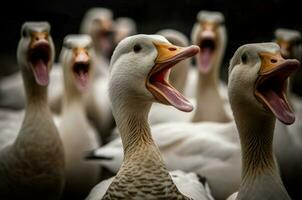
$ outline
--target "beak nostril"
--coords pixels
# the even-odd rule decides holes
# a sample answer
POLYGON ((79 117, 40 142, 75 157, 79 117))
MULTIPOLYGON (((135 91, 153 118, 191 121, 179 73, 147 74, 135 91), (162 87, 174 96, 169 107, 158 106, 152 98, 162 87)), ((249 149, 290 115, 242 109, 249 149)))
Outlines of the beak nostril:
POLYGON ((167 48, 171 51, 174 51, 178 49, 174 47, 169 47, 171 48, 167 48))
POLYGON ((275 59, 271 59, 271 63, 277 63, 277 60, 275 59))

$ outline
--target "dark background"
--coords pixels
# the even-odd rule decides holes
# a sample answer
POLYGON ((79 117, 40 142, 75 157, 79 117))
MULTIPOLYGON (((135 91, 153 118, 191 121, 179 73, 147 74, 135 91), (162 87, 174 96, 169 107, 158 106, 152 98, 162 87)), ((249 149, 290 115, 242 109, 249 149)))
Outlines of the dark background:
MULTIPOLYGON (((0 61, 1 69, 0 77, 4 75, 9 74, 17 70, 16 65, 16 49, 20 34, 20 27, 26 21, 40 21, 44 20, 49 21, 52 27, 52 35, 55 43, 57 55, 59 54, 64 36, 71 33, 78 33, 81 21, 83 16, 88 9, 92 7, 106 7, 112 9, 114 17, 127 16, 132 18, 137 22, 138 32, 141 33, 151 34, 163 28, 172 28, 180 31, 184 33, 189 37, 193 25, 196 19, 196 14, 201 10, 210 10, 222 12, 225 16, 225 22, 228 34, 228 43, 224 60, 224 66, 221 73, 221 77, 225 80, 227 79, 226 69, 229 61, 235 50, 241 45, 246 43, 272 41, 274 30, 280 27, 294 29, 302 31, 302 17, 301 8, 298 1, 280 0, 185 0, 179 1, 151 0, 149 1, 137 0, 58 0, 41 1, 36 0, 19 2, 14 0, 8 1, 6 6, 2 1, 0 16, 0 25, 1 29, 0 34, 0 61)), ((296 80, 294 86, 294 91, 301 94, 302 80, 296 80)))

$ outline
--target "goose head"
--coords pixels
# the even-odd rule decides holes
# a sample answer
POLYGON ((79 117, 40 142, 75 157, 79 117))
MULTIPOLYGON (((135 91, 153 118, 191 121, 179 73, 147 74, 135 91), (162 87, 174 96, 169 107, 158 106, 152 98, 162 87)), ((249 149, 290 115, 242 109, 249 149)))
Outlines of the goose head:
POLYGON ((280 46, 281 50, 281 55, 285 58, 295 58, 300 60, 301 58, 302 50, 301 35, 299 31, 293 30, 280 28, 275 31, 275 42, 280 46))
POLYGON ((60 58, 63 68, 65 84, 69 91, 73 91, 73 93, 81 93, 87 91, 91 82, 92 77, 93 73, 93 66, 94 66, 93 62, 94 52, 92 46, 92 38, 88 35, 83 34, 81 35, 68 35, 64 38, 62 52, 61 50, 60 58))
POLYGON ((89 10, 88 10, 84 17, 84 18, 81 25, 81 33, 87 34, 91 36, 95 50, 104 54, 107 56, 112 52, 112 45, 113 19, 113 15, 111 10, 106 8, 93 8, 89 10))
POLYGON ((189 101, 172 86, 170 84, 168 80, 171 68, 175 66, 179 62, 187 58, 194 56, 199 50, 198 46, 180 47, 171 44, 168 40, 161 36, 157 35, 136 35, 125 38, 121 41, 116 48, 111 59, 111 72, 109 84, 109 92, 112 103, 114 105, 119 103, 120 98, 127 98, 127 102, 129 105, 131 101, 148 103, 153 102, 159 102, 167 105, 171 105, 180 110, 188 112, 192 110, 193 108, 189 101))
POLYGON ((17 54, 18 62, 25 77, 30 79, 37 84, 41 86, 47 86, 49 82, 49 73, 53 64, 55 51, 54 50, 54 46, 50 32, 50 24, 47 22, 25 22, 21 29, 21 38, 18 45, 17 54))
POLYGON ((117 44, 123 39, 129 36, 133 35, 137 33, 137 29, 135 21, 133 19, 126 17, 120 17, 115 20, 114 27, 114 40, 115 44, 117 44))
POLYGON ((225 49, 226 37, 226 32, 224 24, 224 16, 220 12, 204 11, 200 11, 197 16, 197 22, 194 26, 192 30, 191 39, 193 44, 200 46, 200 51, 197 57, 197 63, 199 71, 203 74, 207 74, 216 69, 213 68, 214 62, 218 59, 218 55, 222 57, 225 49))
POLYGON ((293 112, 288 102, 286 94, 287 86, 287 80, 290 75, 298 69, 300 64, 298 60, 292 59, 284 59, 281 55, 279 46, 275 43, 261 43, 257 44, 249 44, 241 46, 235 53, 230 63, 229 74, 229 96, 233 112, 236 106, 244 106, 244 108, 252 109, 254 113, 259 113, 273 115, 280 121, 285 124, 292 124, 295 119, 293 112))
MULTIPOLYGON (((190 67, 191 59, 186 59, 177 64, 171 71, 170 77, 170 81, 173 86, 177 89, 182 92, 184 89, 187 78, 187 75, 190 67)), ((163 36, 171 43, 178 46, 184 47, 189 45, 189 42, 186 36, 182 33, 178 31, 171 29, 165 29, 158 32, 157 33, 158 35, 162 35, 163 36)))

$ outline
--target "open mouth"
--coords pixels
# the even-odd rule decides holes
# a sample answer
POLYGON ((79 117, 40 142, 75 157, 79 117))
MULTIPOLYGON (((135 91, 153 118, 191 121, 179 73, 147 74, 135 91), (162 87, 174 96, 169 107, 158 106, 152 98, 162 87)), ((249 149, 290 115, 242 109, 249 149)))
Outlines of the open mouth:
POLYGON ((79 62, 75 62, 73 66, 73 69, 74 75, 76 79, 78 84, 77 84, 80 90, 87 88, 89 81, 89 75, 90 65, 89 61, 81 61, 79 62))
POLYGON ((216 49, 216 43, 214 39, 212 38, 205 38, 201 40, 199 44, 200 50, 199 54, 200 62, 199 68, 201 72, 202 72, 206 73, 210 71, 211 64, 212 60, 212 58, 216 49))
POLYGON ((300 64, 297 60, 286 60, 285 62, 276 67, 268 73, 259 76, 256 82, 255 89, 255 96, 259 98, 262 103, 270 110, 271 110, 278 119, 285 124, 290 124, 294 123, 295 119, 294 113, 289 105, 286 95, 287 87, 287 78, 294 72, 298 69, 300 64))
POLYGON ((50 43, 42 41, 44 42, 38 42, 33 45, 29 51, 28 58, 28 60, 32 67, 36 81, 39 85, 44 86, 48 85, 49 79, 48 66, 50 59, 51 55, 51 49, 49 44, 50 43))
POLYGON ((164 104, 171 105, 178 109, 182 111, 188 112, 192 111, 193 107, 189 101, 169 83, 169 77, 171 68, 181 61, 185 59, 193 56, 198 53, 199 49, 197 46, 189 46, 191 47, 184 48, 184 50, 165 60, 159 63, 157 62, 150 72, 147 78, 146 86, 155 97, 159 101, 164 104))

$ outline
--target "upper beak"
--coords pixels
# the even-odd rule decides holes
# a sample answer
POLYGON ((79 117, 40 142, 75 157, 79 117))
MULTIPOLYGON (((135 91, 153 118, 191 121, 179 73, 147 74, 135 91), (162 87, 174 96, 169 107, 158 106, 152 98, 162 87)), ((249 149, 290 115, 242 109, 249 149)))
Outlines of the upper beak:
POLYGON ((194 45, 187 47, 181 47, 166 43, 154 43, 155 46, 158 52, 158 55, 155 61, 155 63, 163 63, 168 62, 172 59, 176 61, 179 61, 184 59, 184 57, 186 58, 191 57, 198 53, 199 51, 199 47, 194 45))
POLYGON ((74 49, 75 53, 74 51, 75 57, 74 62, 77 63, 89 63, 90 58, 85 48, 78 48, 74 49))
POLYGON ((259 75, 263 75, 268 74, 275 70, 278 66, 286 62, 286 60, 282 57, 280 53, 274 54, 266 52, 261 52, 263 53, 259 53, 262 62, 261 63, 261 67, 259 73, 259 75))
POLYGON ((45 44, 47 43, 48 44, 49 43, 48 38, 48 33, 46 32, 34 32, 32 36, 31 44, 31 48, 33 48, 35 45, 45 43, 45 44))

